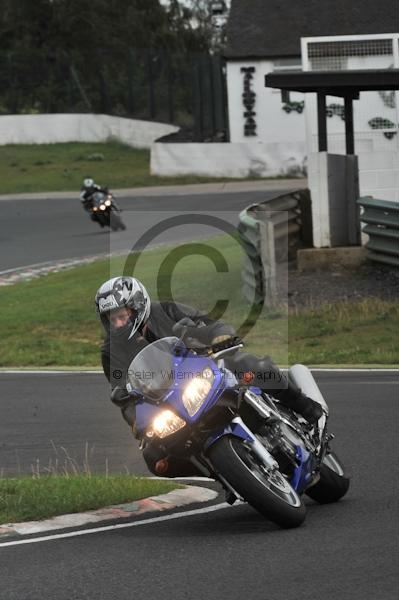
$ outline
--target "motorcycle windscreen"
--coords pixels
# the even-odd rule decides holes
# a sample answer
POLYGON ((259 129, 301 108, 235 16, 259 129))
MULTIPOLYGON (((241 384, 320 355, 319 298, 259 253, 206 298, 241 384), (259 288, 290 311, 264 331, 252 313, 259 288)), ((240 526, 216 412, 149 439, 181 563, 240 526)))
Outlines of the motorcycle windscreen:
POLYGON ((177 337, 166 337, 151 343, 137 354, 129 366, 127 379, 132 388, 143 395, 155 400, 159 400, 163 398, 173 384, 172 375, 177 357, 173 356, 175 350, 180 341, 177 337))
POLYGON ((95 205, 99 206, 103 201, 105 197, 105 195, 101 192, 96 192, 93 197, 95 205))

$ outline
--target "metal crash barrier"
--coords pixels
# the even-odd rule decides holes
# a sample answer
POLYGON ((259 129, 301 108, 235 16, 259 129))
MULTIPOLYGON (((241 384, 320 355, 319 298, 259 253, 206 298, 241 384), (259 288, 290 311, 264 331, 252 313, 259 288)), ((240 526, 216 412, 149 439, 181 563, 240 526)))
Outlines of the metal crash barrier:
POLYGON ((249 206, 240 213, 238 230, 245 252, 242 269, 243 295, 251 303, 260 304, 266 302, 270 305, 274 304, 278 295, 277 275, 279 265, 287 263, 293 253, 304 241, 306 245, 312 245, 312 232, 310 191, 305 189, 278 196, 249 206))
POLYGON ((382 263, 399 267, 399 203, 375 199, 371 197, 361 197, 356 202, 362 207, 362 212, 360 219, 364 224, 361 230, 369 236, 369 240, 366 244, 369 259, 382 263))

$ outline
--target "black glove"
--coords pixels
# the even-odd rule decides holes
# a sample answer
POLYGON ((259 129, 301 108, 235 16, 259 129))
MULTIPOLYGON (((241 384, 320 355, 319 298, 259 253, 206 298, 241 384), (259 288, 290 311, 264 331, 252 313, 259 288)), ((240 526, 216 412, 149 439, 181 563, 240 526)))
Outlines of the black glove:
POLYGON ((131 400, 131 396, 128 392, 126 388, 117 386, 112 390, 111 397, 111 401, 116 405, 122 408, 126 406, 129 401, 131 400))
POLYGON ((195 351, 198 353, 206 353, 209 349, 209 347, 201 342, 197 339, 192 337, 186 337, 185 340, 185 344, 188 349, 195 351))
POLYGON ((197 332, 199 328, 192 319, 188 317, 184 317, 175 324, 172 329, 175 334, 184 340, 184 343, 186 347, 192 350, 201 351, 206 350, 208 346, 199 341, 196 336, 197 332))
POLYGON ((174 325, 172 329, 176 336, 180 337, 181 335, 186 333, 187 329, 190 327, 195 327, 195 323, 192 319, 188 317, 184 317, 176 323, 174 325))

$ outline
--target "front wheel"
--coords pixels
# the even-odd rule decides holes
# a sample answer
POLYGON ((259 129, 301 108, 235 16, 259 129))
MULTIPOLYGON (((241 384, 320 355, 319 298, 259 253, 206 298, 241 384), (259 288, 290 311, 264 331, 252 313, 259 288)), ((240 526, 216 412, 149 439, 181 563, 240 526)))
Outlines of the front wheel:
POLYGON ((337 456, 333 453, 328 453, 324 458, 320 470, 320 480, 313 486, 306 490, 306 494, 311 498, 321 504, 336 502, 342 498, 347 493, 350 484, 350 480, 346 475, 344 468, 337 456))
POLYGON ((102 214, 96 214, 95 217, 95 219, 102 228, 107 225, 107 221, 104 215, 102 214))
POLYGON ((250 444, 241 439, 230 436, 225 436, 218 440, 209 450, 209 457, 215 469, 247 502, 268 519, 285 528, 297 527, 304 521, 306 514, 306 509, 300 498, 288 482, 278 470, 268 471, 262 461, 254 452, 250 444))

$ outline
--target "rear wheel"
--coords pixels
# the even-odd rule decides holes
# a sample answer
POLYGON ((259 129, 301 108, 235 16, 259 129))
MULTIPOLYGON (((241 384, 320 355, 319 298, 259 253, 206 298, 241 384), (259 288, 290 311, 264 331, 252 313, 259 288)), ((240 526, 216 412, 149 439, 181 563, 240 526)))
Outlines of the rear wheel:
POLYGON ((320 470, 320 480, 305 492, 311 498, 321 504, 330 503, 338 501, 347 493, 350 484, 350 480, 346 475, 344 468, 337 456, 333 453, 328 453, 323 460, 320 470))
POLYGON ((110 219, 109 212, 107 209, 106 211, 102 211, 99 215, 99 217, 101 220, 102 226, 110 226, 110 219))
POLYGON ((298 495, 281 473, 277 469, 272 471, 268 470, 261 460, 254 452, 250 444, 241 439, 230 436, 226 436, 218 440, 209 450, 209 457, 216 471, 220 473, 227 482, 252 506, 268 519, 285 528, 297 527, 305 520, 306 510, 298 495))
POLYGON ((124 230, 127 228, 126 227, 121 218, 116 212, 112 212, 110 216, 110 225, 112 230, 115 231, 119 230, 124 230))

